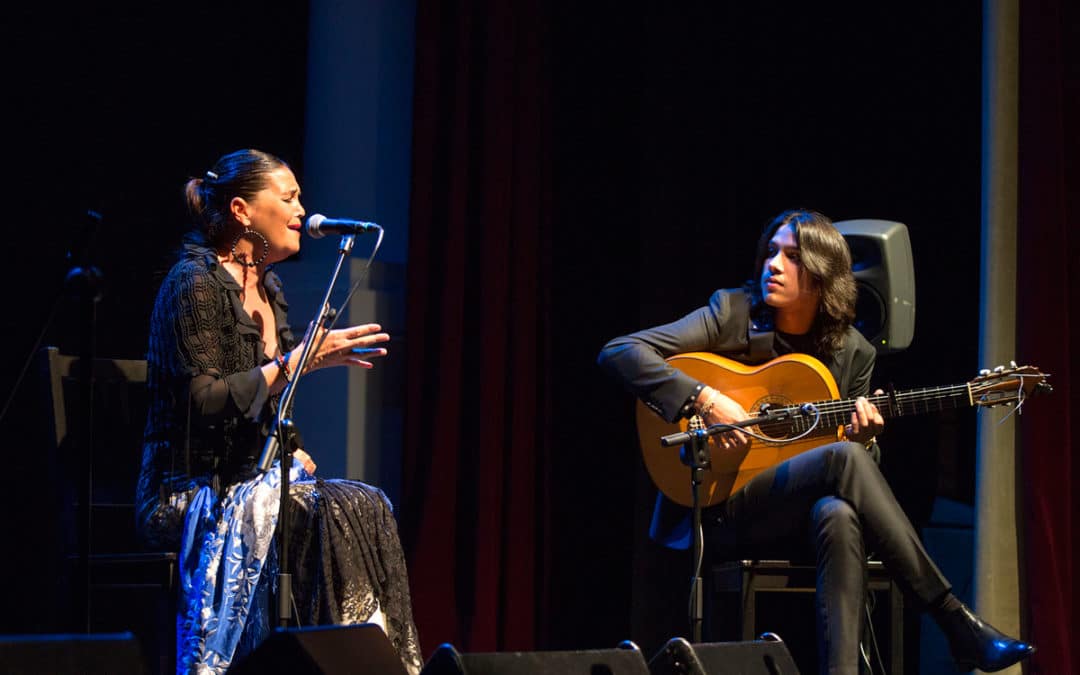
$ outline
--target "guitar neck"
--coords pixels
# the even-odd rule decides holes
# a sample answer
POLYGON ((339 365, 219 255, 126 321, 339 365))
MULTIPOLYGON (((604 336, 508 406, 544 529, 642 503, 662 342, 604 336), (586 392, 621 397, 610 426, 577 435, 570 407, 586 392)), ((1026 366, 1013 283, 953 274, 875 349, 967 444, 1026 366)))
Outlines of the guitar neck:
MULTIPOLYGON (((974 405, 969 384, 965 384, 937 387, 930 387, 867 397, 868 401, 875 405, 884 419, 969 407, 974 405)), ((838 427, 850 423, 852 414, 855 410, 855 399, 819 401, 813 404, 819 411, 821 416, 819 424, 823 433, 830 433, 838 427)), ((795 432, 801 432, 813 422, 800 417, 795 424, 795 432)))

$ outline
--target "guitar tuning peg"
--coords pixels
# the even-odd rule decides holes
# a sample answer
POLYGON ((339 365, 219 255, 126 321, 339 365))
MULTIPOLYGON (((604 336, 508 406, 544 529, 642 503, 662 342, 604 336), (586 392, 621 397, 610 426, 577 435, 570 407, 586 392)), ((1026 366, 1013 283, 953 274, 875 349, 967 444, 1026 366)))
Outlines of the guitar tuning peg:
POLYGON ((1010 369, 1014 369, 1019 368, 1017 364, 1014 360, 1010 360, 1009 365, 1010 363, 1010 369))
POLYGON ((979 376, 986 376, 991 374, 991 370, 984 368, 979 370, 979 376))
POLYGON ((999 365, 993 369, 995 373, 999 373, 1004 371, 1004 367, 1003 365, 999 365))

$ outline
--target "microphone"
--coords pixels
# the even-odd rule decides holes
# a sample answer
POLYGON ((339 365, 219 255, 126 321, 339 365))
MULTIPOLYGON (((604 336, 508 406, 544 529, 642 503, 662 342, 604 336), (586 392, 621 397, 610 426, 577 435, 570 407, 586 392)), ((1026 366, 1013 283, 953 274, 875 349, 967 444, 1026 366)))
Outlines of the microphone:
POLYGON ((380 226, 375 223, 344 219, 336 219, 328 218, 320 214, 313 214, 308 218, 305 228, 307 234, 314 238, 321 238, 329 234, 354 235, 381 230, 380 226))

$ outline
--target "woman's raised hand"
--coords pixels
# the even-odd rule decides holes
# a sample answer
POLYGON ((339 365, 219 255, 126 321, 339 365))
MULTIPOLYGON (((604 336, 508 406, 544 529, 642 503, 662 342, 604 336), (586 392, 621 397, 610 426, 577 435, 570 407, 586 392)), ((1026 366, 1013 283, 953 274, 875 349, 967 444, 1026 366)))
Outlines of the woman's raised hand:
MULTIPOLYGON (((327 331, 321 328, 315 343, 319 349, 309 356, 307 371, 344 365, 372 368, 373 364, 370 359, 387 355, 388 349, 376 345, 390 341, 390 336, 384 332, 379 324, 372 323, 327 331)), ((302 342, 290 355, 290 362, 294 363, 298 361, 304 347, 302 342)))

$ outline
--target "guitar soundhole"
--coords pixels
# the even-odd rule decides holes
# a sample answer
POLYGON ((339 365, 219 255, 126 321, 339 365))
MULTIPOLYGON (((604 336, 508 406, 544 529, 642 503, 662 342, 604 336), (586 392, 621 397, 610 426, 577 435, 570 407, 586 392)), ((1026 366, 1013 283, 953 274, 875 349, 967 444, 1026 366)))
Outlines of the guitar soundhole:
MULTIPOLYGON (((756 425, 761 434, 780 443, 795 435, 789 422, 775 422, 756 425)), ((756 401, 751 412, 763 412, 769 408, 780 408, 792 406, 793 402, 786 398, 781 396, 770 395, 756 401)))

